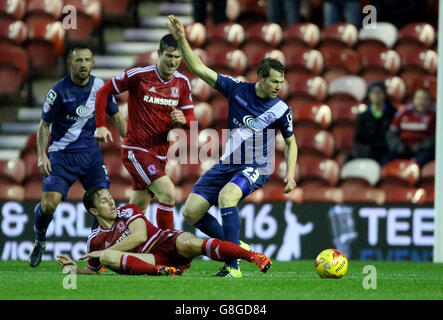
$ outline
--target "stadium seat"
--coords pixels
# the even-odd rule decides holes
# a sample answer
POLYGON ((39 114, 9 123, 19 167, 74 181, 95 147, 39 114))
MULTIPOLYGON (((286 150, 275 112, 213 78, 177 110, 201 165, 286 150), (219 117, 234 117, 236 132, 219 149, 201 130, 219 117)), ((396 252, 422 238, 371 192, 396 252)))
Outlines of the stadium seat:
POLYGON ((400 203, 417 204, 421 204, 425 203, 427 198, 426 191, 422 188, 407 187, 387 188, 382 187, 386 193, 386 202, 391 203, 400 203))
POLYGON ((135 63, 133 67, 142 67, 150 65, 157 63, 158 59, 158 51, 156 50, 152 50, 144 52, 138 54, 136 57, 135 63))
POLYGON ((39 180, 32 180, 25 182, 24 186, 25 194, 24 200, 25 199, 29 201, 35 200, 33 201, 40 201, 42 197, 42 183, 41 179, 39 180))
POLYGON ((330 186, 334 186, 338 184, 339 178, 339 173, 340 169, 338 163, 332 159, 328 159, 312 156, 301 155, 298 160, 300 168, 300 182, 305 184, 309 180, 313 180, 316 184, 318 181, 321 185, 330 186))
POLYGON ((1 53, 0 58, 0 95, 7 94, 13 95, 19 93, 21 89, 21 85, 28 80, 28 57, 25 50, 21 46, 5 43, 0 43, 0 50, 1 53))
POLYGON ((353 48, 357 42, 358 38, 358 32, 357 28, 353 25, 348 23, 337 23, 324 28, 321 32, 321 41, 319 45, 319 50, 323 49, 327 47, 331 49, 349 48, 353 48))
POLYGON ((338 71, 347 74, 357 74, 360 69, 360 59, 358 55, 354 50, 348 49, 333 48, 331 49, 327 48, 321 49, 320 47, 320 51, 322 54, 324 59, 324 63, 325 69, 322 76, 326 78, 328 73, 333 73, 338 71))
POLYGON ((361 28, 359 32, 359 39, 357 45, 357 50, 359 54, 364 51, 371 51, 375 49, 375 48, 390 49, 393 47, 397 40, 398 36, 398 32, 396 27, 392 23, 386 22, 377 22, 376 28, 361 28))
POLYGON ((294 133, 300 153, 307 154, 322 156, 328 158, 332 156, 335 150, 335 141, 333 135, 329 131, 316 129, 317 128, 303 127, 299 127, 295 126, 294 133))
POLYGON ((22 159, 13 159, 9 160, 0 160, 0 179, 1 183, 9 181, 17 184, 21 184, 24 179, 26 174, 26 170, 25 163, 22 159))
POLYGON ((63 0, 28 0, 26 10, 26 22, 30 22, 31 20, 43 18, 53 20, 59 20, 62 15, 63 4, 63 0))
POLYGON ((329 97, 327 98, 328 103, 332 101, 351 101, 360 102, 364 99, 366 95, 367 87, 365 81, 361 77, 357 76, 349 75, 351 76, 345 76, 338 78, 331 82, 328 88, 328 93, 329 97))
POLYGON ((0 41, 5 42, 10 42, 14 44, 20 45, 27 39, 28 31, 27 25, 22 21, 17 20, 1 19, 0 17, 0 41))
POLYGON ((419 188, 423 188, 426 192, 426 203, 433 203, 434 201, 435 187, 434 181, 435 183, 435 161, 431 161, 422 167, 421 172, 420 181, 419 179, 418 186, 419 188))
POLYGON ((405 48, 410 49, 417 48, 430 48, 434 43, 436 39, 436 34, 435 30, 431 24, 425 23, 412 23, 402 27, 398 32, 398 39, 395 48, 398 51, 404 50, 405 48))
POLYGON ((82 185, 78 179, 71 187, 68 192, 67 199, 69 201, 82 201, 85 191, 82 185))
POLYGON ((435 176, 435 160, 432 160, 423 166, 421 170, 421 175, 420 179, 423 180, 427 179, 434 180, 435 176))
POLYGON ((354 141, 354 137, 355 127, 353 124, 340 124, 333 126, 330 130, 334 138, 336 150, 342 152, 351 153, 352 151, 354 141))
POLYGON ((195 48, 196 47, 202 47, 204 44, 207 38, 207 34, 206 29, 204 25, 198 22, 195 22, 187 24, 184 25, 186 36, 191 46, 195 48))
POLYGON ((200 129, 204 129, 210 127, 213 122, 215 117, 213 109, 210 104, 209 104, 205 102, 201 102, 196 104, 195 105, 194 110, 195 118, 198 122, 199 127, 200 129))
POLYGON ((380 186, 384 188, 401 186, 410 187, 415 186, 418 181, 420 177, 420 169, 418 165, 413 160, 401 159, 397 159, 399 160, 394 160, 386 164, 382 167, 380 186))
POLYGON ((297 47, 304 46, 313 48, 316 47, 320 40, 320 30, 316 24, 310 23, 301 23, 286 27, 283 32, 283 45, 290 44, 295 44, 297 47))
POLYGON ((282 51, 253 43, 245 44, 242 49, 245 53, 248 59, 248 67, 253 68, 257 67, 262 60, 269 57, 274 58, 280 61, 284 65, 286 65, 286 59, 284 54, 282 51))
POLYGON ((388 74, 395 75, 400 68, 401 64, 401 60, 400 56, 396 51, 388 49, 376 49, 370 52, 366 51, 360 52, 360 59, 362 66, 363 70, 367 71, 369 70, 373 71, 377 71, 381 74, 388 74))
POLYGON ((340 174, 340 179, 345 180, 353 180, 357 179, 366 182, 368 186, 375 186, 380 179, 381 175, 381 168, 379 164, 375 160, 371 159, 363 159, 354 159, 345 163, 341 169, 340 174))
POLYGON ((414 93, 417 89, 424 88, 430 91, 432 95, 434 100, 436 100, 437 88, 437 81, 436 76, 430 75, 408 74, 402 74, 400 78, 404 81, 406 88, 406 92, 408 93, 407 97, 412 97, 414 93))
POLYGON ((354 124, 355 120, 359 113, 363 112, 367 109, 367 105, 358 102, 352 101, 341 101, 337 100, 335 101, 330 101, 329 104, 330 110, 331 108, 332 122, 334 124, 340 124, 344 123, 350 124, 354 124))
POLYGON ((55 66, 56 58, 64 54, 64 47, 65 31, 61 22, 50 20, 40 19, 28 24, 29 30, 29 38, 25 45, 27 53, 30 59, 31 68, 38 73, 48 71, 55 66))
POLYGON ((385 190, 373 187, 364 183, 366 181, 359 180, 355 180, 351 178, 346 180, 340 184, 341 189, 343 190, 344 202, 351 203, 372 203, 381 205, 385 203, 386 198, 386 194, 385 190))
POLYGON ((14 1, 6 0, 0 0, 0 17, 4 17, 13 20, 18 19, 16 20, 21 20, 24 16, 26 12, 26 0, 18 0, 14 1))
POLYGON ((93 32, 100 27, 101 23, 102 4, 100 0, 64 0, 64 6, 70 5, 74 6, 76 9, 77 28, 71 29, 66 29, 66 35, 67 41, 72 42, 81 41, 85 41, 89 40, 92 36, 93 32))
POLYGON ((322 77, 310 75, 302 74, 295 72, 289 71, 286 75, 286 79, 289 85, 291 93, 296 100, 294 101, 322 101, 326 98, 328 90, 328 86, 326 82, 322 77))
POLYGON ((221 42, 228 45, 232 47, 238 48, 244 42, 245 38, 245 33, 244 29, 240 24, 231 22, 226 22, 228 23, 223 23, 215 25, 209 28, 207 32, 208 38, 213 42, 221 42))
POLYGON ((262 42, 270 45, 276 48, 280 44, 283 38, 283 32, 279 24, 274 23, 267 22, 263 23, 257 23, 250 26, 246 29, 245 37, 247 42, 252 41, 258 42, 262 42))
POLYGON ((119 182, 115 183, 111 182, 110 189, 110 191, 114 199, 114 200, 128 202, 130 198, 132 190, 131 184, 129 183, 123 183, 119 182))
POLYGON ((111 162, 107 159, 109 161, 105 162, 105 163, 108 170, 108 174, 112 183, 116 182, 125 183, 131 183, 132 181, 130 174, 128 172, 120 159, 115 159, 111 162))
POLYGON ((123 22, 120 20, 127 20, 128 18, 129 7, 134 0, 99 0, 102 2, 103 16, 106 22, 112 22, 114 23, 119 22, 123 22))
POLYGON ((286 58, 287 64, 287 69, 297 72, 305 72, 316 75, 320 75, 322 73, 324 66, 324 59, 322 53, 319 51, 314 49, 301 47, 299 48, 286 48, 284 54, 286 58))
POLYGON ((8 183, 1 183, 0 186, 0 200, 18 201, 22 201, 25 200, 25 191, 24 187, 18 184, 8 183))
POLYGON ((208 51, 209 61, 209 67, 214 68, 223 68, 234 71, 233 72, 241 75, 245 71, 248 65, 248 60, 246 55, 243 51, 238 49, 227 48, 225 49, 221 49, 211 54, 208 51))
POLYGON ((294 119, 296 119, 296 124, 298 125, 303 123, 310 124, 323 129, 326 129, 330 126, 332 118, 331 110, 329 106, 323 103, 313 102, 308 104, 298 105, 293 104, 290 99, 288 103, 291 107, 293 114, 294 119))
POLYGON ((197 101, 201 101, 205 102, 207 101, 212 97, 214 89, 212 88, 205 82, 200 78, 193 75, 189 77, 188 77, 190 81, 191 85, 191 90, 193 99, 197 101))
POLYGON ((214 111, 215 121, 219 122, 220 121, 224 123, 227 121, 228 117, 228 104, 226 100, 227 99, 222 96, 217 96, 219 97, 214 97, 209 103, 214 111))
POLYGON ((107 143, 101 142, 100 141, 99 145, 103 153, 116 153, 120 154, 121 144, 122 141, 120 136, 118 132, 114 127, 110 127, 109 130, 111 132, 113 141, 108 141, 107 143))
POLYGON ((415 49, 413 50, 407 50, 399 51, 402 61, 403 68, 409 71, 415 71, 420 72, 424 74, 430 74, 434 75, 437 69, 438 55, 436 51, 428 49, 415 49))
POLYGON ((435 199, 435 187, 434 180, 426 180, 424 181, 420 181, 418 184, 418 188, 422 188, 425 190, 426 194, 426 198, 425 203, 434 203, 435 199))
POLYGON ((35 153, 28 153, 21 159, 23 159, 25 167, 25 181, 36 180, 41 181, 41 174, 38 167, 38 155, 35 153))
POLYGON ((324 186, 319 187, 315 186, 316 187, 303 186, 303 184, 301 188, 303 192, 303 201, 306 203, 314 202, 315 203, 343 203, 344 199, 344 194, 342 189, 340 188, 324 186))

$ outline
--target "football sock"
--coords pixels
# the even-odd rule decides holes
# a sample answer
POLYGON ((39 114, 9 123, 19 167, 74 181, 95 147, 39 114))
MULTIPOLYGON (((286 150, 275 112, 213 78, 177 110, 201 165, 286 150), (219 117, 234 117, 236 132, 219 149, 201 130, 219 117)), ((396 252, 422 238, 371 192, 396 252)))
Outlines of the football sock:
POLYGON ((174 217, 173 212, 174 204, 170 204, 158 203, 156 215, 156 219, 158 228, 163 229, 168 229, 173 230, 173 223, 174 217))
POLYGON ((38 203, 34 210, 35 221, 34 230, 36 234, 36 236, 35 240, 40 243, 42 243, 46 241, 46 232, 49 225, 53 218, 53 214, 44 214, 41 208, 41 203, 38 203))
POLYGON ((157 275, 157 271, 155 267, 155 265, 150 264, 136 257, 130 255, 124 254, 123 254, 120 259, 120 267, 122 271, 125 271, 132 275, 146 274, 151 275, 157 275))
MULTIPOLYGON (((228 207, 226 208, 222 208, 220 209, 222 220, 222 225, 224 236, 224 241, 229 241, 238 245, 240 245, 239 237, 240 235, 240 219, 238 209, 237 207, 228 207)), ((236 259, 229 262, 228 261, 228 265, 238 270, 238 262, 236 259)))
POLYGON ((194 226, 207 235, 212 238, 216 238, 222 240, 224 240, 224 234, 222 226, 220 224, 215 217, 208 213, 205 213, 205 214, 198 222, 194 224, 194 226))
POLYGON ((233 243, 228 241, 222 241, 218 239, 211 238, 204 240, 201 248, 202 254, 212 259, 217 261, 226 262, 239 259, 243 259, 251 262, 254 255, 254 252, 248 251, 233 243))

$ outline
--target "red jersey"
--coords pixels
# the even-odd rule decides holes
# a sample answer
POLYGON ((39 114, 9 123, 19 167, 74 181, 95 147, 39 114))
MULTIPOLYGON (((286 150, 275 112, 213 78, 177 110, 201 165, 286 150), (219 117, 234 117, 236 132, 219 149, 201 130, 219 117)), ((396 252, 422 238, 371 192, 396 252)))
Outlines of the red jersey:
POLYGON ((416 112, 413 105, 408 105, 398 111, 395 116, 391 124, 390 129, 399 133, 400 137, 405 144, 410 147, 418 143, 420 143, 430 138, 435 135, 436 112, 434 107, 430 107, 426 113, 416 112))
POLYGON ((170 80, 166 80, 162 79, 155 64, 147 67, 139 67, 126 70, 125 72, 112 78, 112 84, 117 94, 127 90, 129 91, 128 111, 129 116, 127 133, 123 142, 123 147, 139 147, 147 149, 157 155, 162 157, 166 156, 169 146, 169 142, 167 139, 168 133, 172 128, 172 123, 170 114, 174 107, 182 111, 189 110, 193 113, 193 105, 190 82, 187 77, 176 71, 170 80))
MULTIPOLYGON (((103 250, 121 241, 130 234, 129 227, 130 223, 136 219, 141 218, 145 220, 147 231, 147 241, 141 244, 128 252, 143 253, 148 252, 151 247, 165 230, 159 229, 152 225, 144 215, 140 208, 132 204, 130 204, 119 207, 117 210, 117 217, 110 229, 104 229, 99 225, 96 226, 88 238, 87 247, 88 252, 103 250)), ((99 270, 102 266, 98 258, 90 258, 88 261, 88 267, 93 270, 99 270)))

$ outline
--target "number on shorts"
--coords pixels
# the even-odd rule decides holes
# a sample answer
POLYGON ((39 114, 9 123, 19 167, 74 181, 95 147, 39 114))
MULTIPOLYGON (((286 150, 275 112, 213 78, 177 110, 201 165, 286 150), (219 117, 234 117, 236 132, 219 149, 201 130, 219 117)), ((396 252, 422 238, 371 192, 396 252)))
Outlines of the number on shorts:
POLYGON ((242 172, 248 176, 253 183, 255 183, 257 180, 259 176, 259 174, 258 170, 253 168, 254 167, 246 167, 242 172))

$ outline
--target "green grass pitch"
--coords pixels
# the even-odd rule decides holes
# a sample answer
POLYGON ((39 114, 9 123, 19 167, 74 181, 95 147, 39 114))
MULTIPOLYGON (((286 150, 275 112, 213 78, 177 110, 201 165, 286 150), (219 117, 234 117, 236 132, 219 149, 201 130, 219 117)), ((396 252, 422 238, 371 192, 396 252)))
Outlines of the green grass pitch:
MULTIPOLYGON (((242 262, 243 278, 235 279, 215 278, 211 277, 222 264, 214 262, 195 259, 191 268, 181 276, 175 277, 123 276, 107 271, 98 276, 77 275, 77 289, 63 289, 63 279, 68 275, 63 273, 56 261, 45 261, 37 268, 31 269, 25 261, 0 261, 0 299, 87 299, 178 300, 241 300, 332 299, 443 299, 443 265, 430 263, 388 262, 366 262, 350 261, 347 274, 341 279, 321 279, 317 276, 312 261, 275 262, 267 274, 261 274, 253 264, 242 262), (376 267, 376 289, 363 289, 364 277, 368 275, 363 272, 363 267, 370 264, 376 267)), ((85 262, 78 262, 79 267, 85 266, 85 262)))

